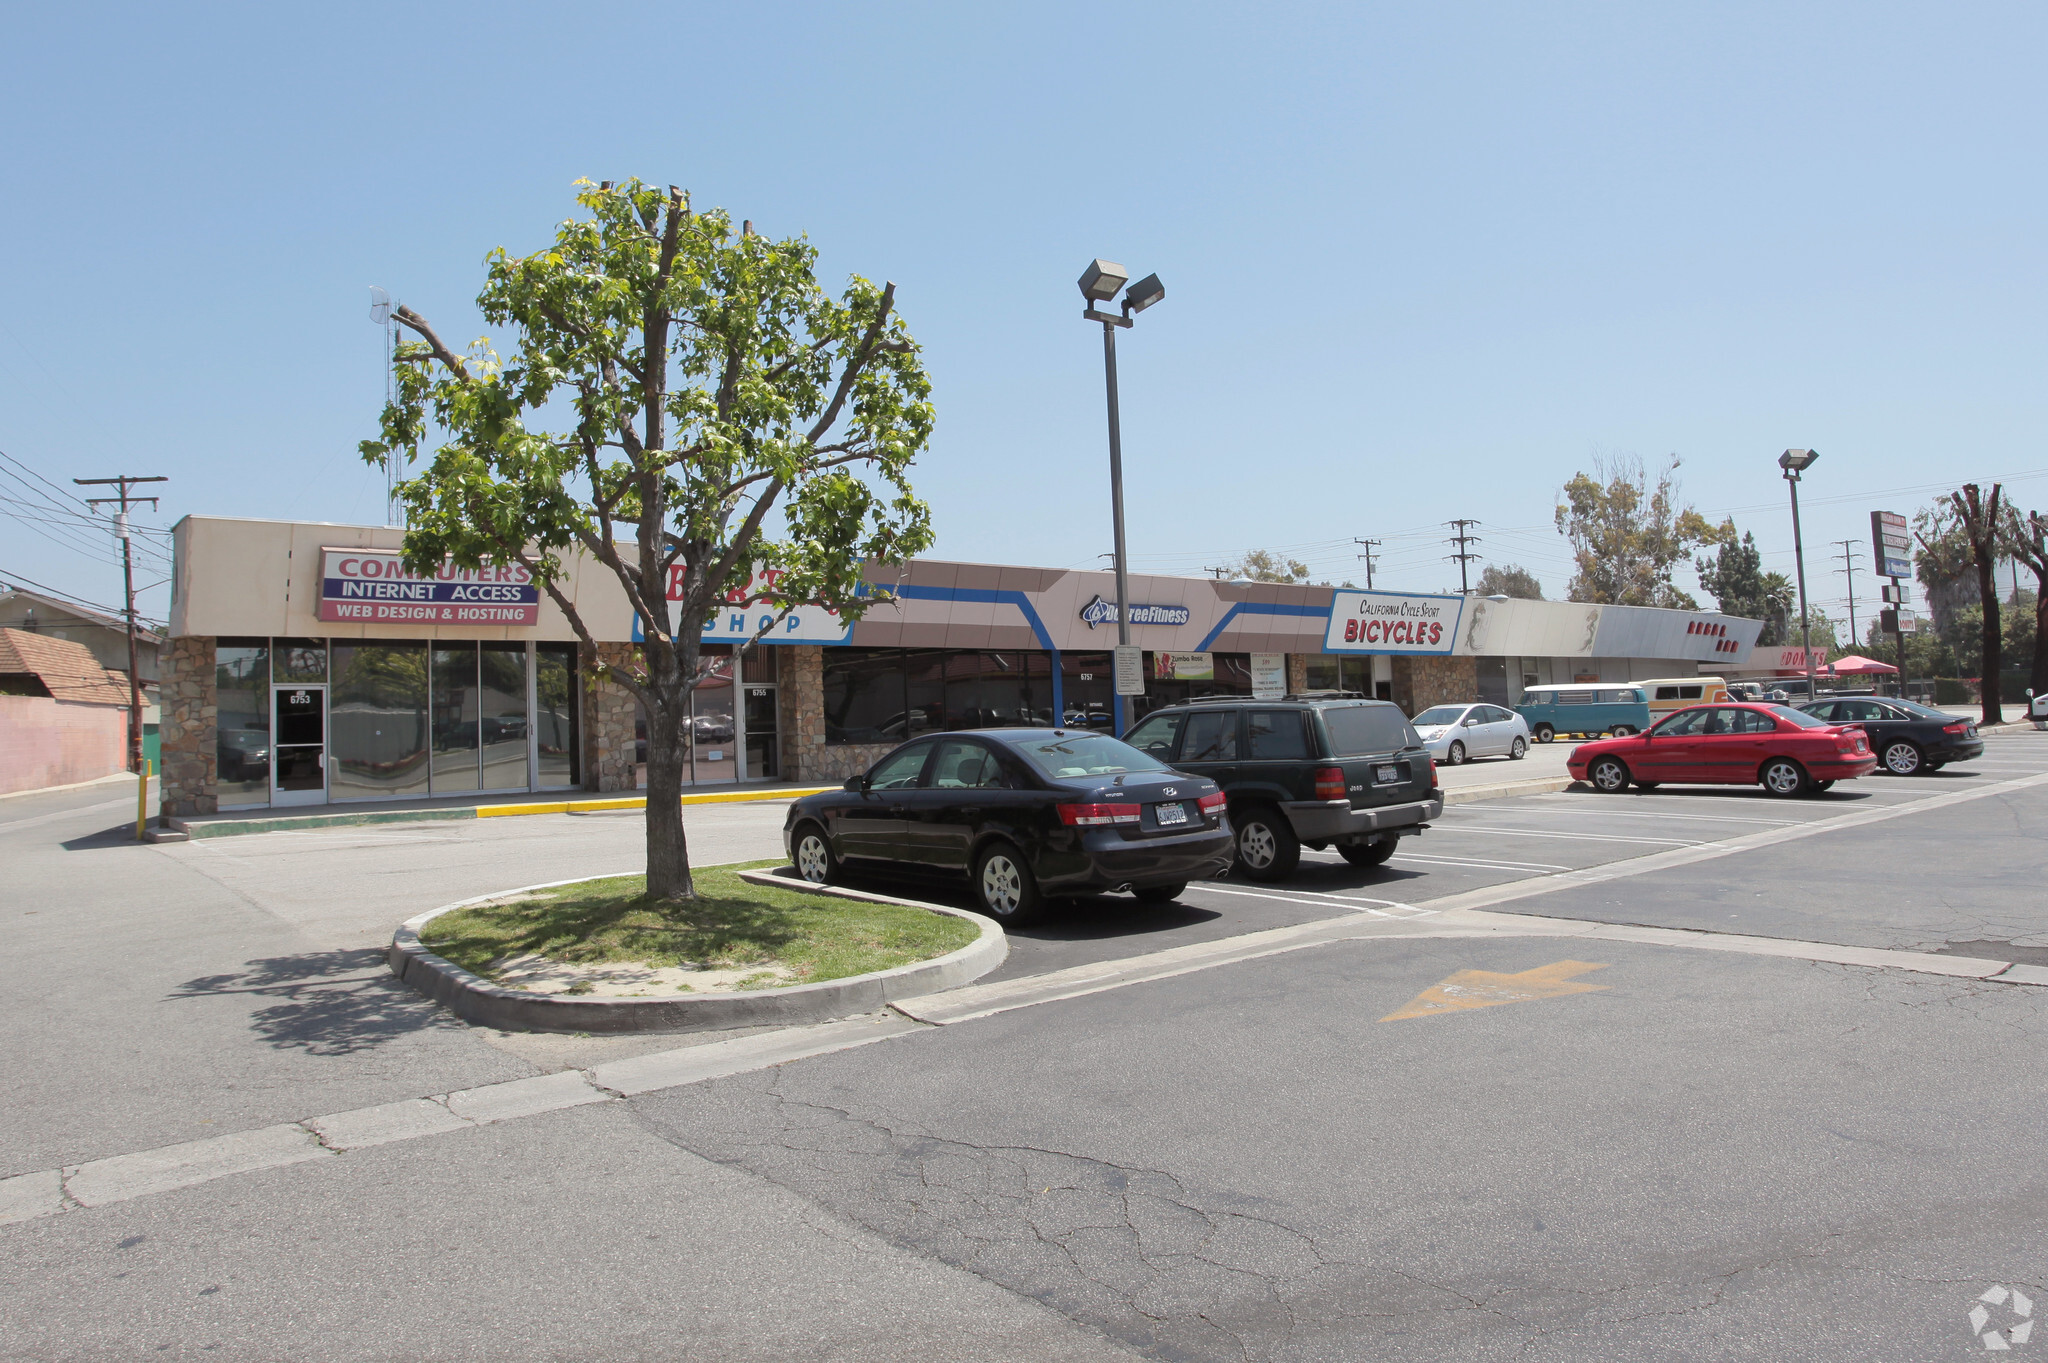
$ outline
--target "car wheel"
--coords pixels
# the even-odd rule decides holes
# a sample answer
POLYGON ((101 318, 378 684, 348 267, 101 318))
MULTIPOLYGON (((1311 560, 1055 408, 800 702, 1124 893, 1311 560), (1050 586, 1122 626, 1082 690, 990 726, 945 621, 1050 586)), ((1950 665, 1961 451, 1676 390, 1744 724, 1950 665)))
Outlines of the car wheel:
POLYGON ((1635 784, 1638 790, 1646 792, 1652 792, 1658 789, 1661 783, 1637 781, 1635 784))
POLYGON ((1828 780, 1820 780, 1812 782, 1810 789, 1814 793, 1824 792, 1831 789, 1836 783, 1832 778, 1828 780))
POLYGON ((1187 889, 1187 883, 1182 883, 1134 888, 1133 895, 1139 903, 1150 905, 1160 905, 1175 901, 1187 889))
POLYGON ((1925 758, 1918 746, 1908 741, 1900 740, 1886 745, 1882 755, 1883 765, 1892 774, 1900 776, 1912 776, 1920 773, 1925 765, 1925 758))
POLYGON ((1632 726, 1624 724, 1615 726, 1612 730, 1613 736, 1618 738, 1632 736, 1635 730, 1632 726))
POLYGON ((1553 741, 1555 737, 1555 729, 1547 723, 1538 725, 1533 732, 1536 741, 1547 744, 1553 741))
POLYGON ((1630 783, 1630 776, 1624 763, 1617 758, 1604 757, 1596 760, 1588 770, 1588 779, 1595 789, 1603 793, 1617 794, 1625 792, 1630 783))
POLYGON ((1463 765, 1467 759, 1467 754, 1465 746, 1461 741, 1454 741, 1448 748, 1446 758, 1448 765, 1456 766, 1463 765))
POLYGON ((973 881, 980 911, 1007 928, 1022 925, 1034 920, 1042 913, 1043 902, 1034 877, 1020 852, 1012 844, 997 842, 984 849, 975 862, 973 881))
POLYGON ((1300 843, 1283 814, 1269 806, 1248 806, 1240 813, 1232 815, 1236 830, 1237 867, 1247 878, 1257 881, 1275 881, 1284 879, 1294 871, 1300 858, 1300 843))
POLYGON ((833 884, 839 879, 840 866, 822 830, 815 823, 800 826, 795 839, 793 860, 800 877, 812 884, 833 884))
POLYGON ((1522 760, 1526 755, 1528 748, 1527 740, 1518 735, 1513 740, 1508 754, 1511 760, 1522 760))
POLYGON ((1337 849, 1346 861, 1356 866, 1370 867, 1382 865, 1391 858, 1398 845, 1398 839, 1390 837, 1363 843, 1342 844, 1337 849))
POLYGON ((1796 762, 1787 758, 1775 758, 1765 763, 1759 774, 1760 782, 1769 795, 1782 798, 1796 796, 1806 789, 1808 782, 1807 772, 1796 762))

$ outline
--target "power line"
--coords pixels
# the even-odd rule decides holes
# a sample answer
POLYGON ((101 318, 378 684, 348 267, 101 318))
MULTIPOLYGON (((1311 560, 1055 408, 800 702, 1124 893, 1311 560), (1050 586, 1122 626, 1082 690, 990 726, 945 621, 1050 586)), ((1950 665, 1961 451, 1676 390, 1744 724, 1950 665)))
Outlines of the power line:
POLYGON ((129 735, 130 769, 139 773, 143 770, 141 709, 132 544, 129 521, 131 503, 147 502, 154 510, 158 498, 133 496, 132 489, 137 484, 169 481, 165 476, 118 475, 111 477, 73 480, 74 484, 85 486, 118 486, 117 498, 88 499, 87 506, 118 505, 117 535, 121 539, 130 686, 129 735))
POLYGON ((1841 553, 1835 556, 1844 563, 1843 571, 1847 578, 1847 601, 1851 641, 1860 639, 1856 629, 1854 586, 1855 555, 1860 549, 1859 543, 1854 538, 1833 542, 1841 546, 1841 553))
POLYGON ((1460 567, 1460 595, 1470 595, 1470 590, 1467 569, 1468 563, 1481 557, 1468 551, 1467 545, 1483 541, 1468 533, 1468 528, 1480 524, 1477 520, 1469 518, 1457 518, 1444 523, 1458 532, 1446 539, 1445 543, 1456 543, 1459 547, 1458 553, 1444 557, 1446 561, 1458 560, 1460 567))
POLYGON ((1354 539, 1353 543, 1364 547, 1364 552, 1354 556, 1364 561, 1367 579, 1367 590, 1373 589, 1374 556, 1371 550, 1382 545, 1383 541, 1378 539, 1354 539))

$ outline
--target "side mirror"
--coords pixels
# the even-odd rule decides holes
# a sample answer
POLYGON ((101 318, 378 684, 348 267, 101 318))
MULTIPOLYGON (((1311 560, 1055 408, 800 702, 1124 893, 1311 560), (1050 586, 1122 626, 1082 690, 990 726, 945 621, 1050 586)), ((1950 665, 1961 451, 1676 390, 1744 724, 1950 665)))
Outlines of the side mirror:
POLYGON ((853 793, 865 793, 868 788, 868 777, 864 774, 848 778, 844 784, 844 789, 853 793))

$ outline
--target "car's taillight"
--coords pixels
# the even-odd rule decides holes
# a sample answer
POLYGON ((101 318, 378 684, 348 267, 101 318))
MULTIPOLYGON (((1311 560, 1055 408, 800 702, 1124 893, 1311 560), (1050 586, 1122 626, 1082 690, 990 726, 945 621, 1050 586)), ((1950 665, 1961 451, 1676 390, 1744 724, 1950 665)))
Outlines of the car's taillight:
POLYGON ((1438 775, 1436 766, 1433 757, 1428 759, 1429 763, 1430 784, 1433 790, 1439 787, 1438 775))
POLYGON ((1314 792, 1316 798, 1326 800, 1344 799, 1346 795, 1346 783, 1343 771, 1335 767, 1317 768, 1314 773, 1314 792))
POLYGON ((1949 734, 1964 734, 1968 732, 1970 727, 1966 721, 1943 726, 1942 732, 1949 734))
POLYGON ((1206 813, 1222 808, 1227 802, 1227 795, 1220 790, 1203 796, 1197 802, 1199 808, 1206 813))
POLYGON ((1073 803, 1056 805, 1061 821, 1068 826, 1096 826, 1129 823, 1135 824, 1140 821, 1141 806, 1137 804, 1112 803, 1073 803))

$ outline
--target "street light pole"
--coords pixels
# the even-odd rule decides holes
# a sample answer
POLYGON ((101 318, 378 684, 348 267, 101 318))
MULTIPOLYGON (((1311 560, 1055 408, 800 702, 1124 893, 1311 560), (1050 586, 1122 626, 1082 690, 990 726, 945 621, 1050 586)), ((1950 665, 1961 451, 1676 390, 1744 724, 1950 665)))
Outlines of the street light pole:
POLYGON ((1789 487, 1795 542, 1795 560, 1801 619, 1802 648, 1808 685, 1806 698, 1809 702, 1815 699, 1815 672, 1810 641, 1810 623, 1804 575, 1803 554, 1797 491, 1802 471, 1818 458, 1817 452, 1809 449, 1788 449, 1780 456, 1779 463, 1789 487))
MULTIPOLYGON (((1163 299, 1164 287, 1156 273, 1124 289, 1129 273, 1120 265, 1097 258, 1077 282, 1089 306, 1084 309, 1084 318, 1102 323, 1103 334, 1113 522, 1114 571, 1119 649, 1130 647, 1128 575, 1122 481, 1119 396, 1115 340, 1116 329, 1133 327, 1135 314, 1163 299), (1121 315, 1103 311, 1094 305, 1110 302, 1122 290, 1121 315)), ((1114 706, 1116 735, 1120 738, 1124 730, 1122 696, 1117 695, 1114 706)))

